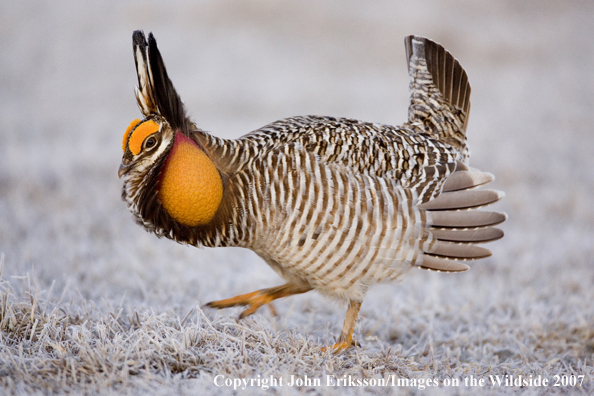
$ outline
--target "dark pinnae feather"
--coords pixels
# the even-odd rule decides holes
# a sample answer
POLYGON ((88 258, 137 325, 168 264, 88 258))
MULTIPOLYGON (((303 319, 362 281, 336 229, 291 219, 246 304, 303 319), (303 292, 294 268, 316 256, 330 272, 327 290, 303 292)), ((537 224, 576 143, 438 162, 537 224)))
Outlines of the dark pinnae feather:
POLYGON ((187 133, 189 124, 183 103, 181 100, 168 76, 163 60, 157 46, 157 42, 152 33, 149 33, 148 42, 148 56, 154 92, 153 93, 159 112, 168 122, 173 129, 187 133))
MULTIPOLYGON (((133 32, 133 43, 134 55, 136 70, 138 70, 139 64, 139 60, 137 57, 137 49, 140 49, 140 54, 141 54, 145 64, 147 63, 146 54, 147 43, 144 34, 142 30, 137 30, 133 32)), ((137 73, 138 81, 138 87, 141 88, 143 84, 140 73, 137 73)))
POLYGON ((136 91, 136 97, 138 105, 145 118, 159 113, 158 109, 155 102, 153 89, 149 71, 147 50, 148 44, 146 41, 144 34, 141 30, 138 30, 133 33, 133 47, 135 64, 137 73, 138 83, 136 91))

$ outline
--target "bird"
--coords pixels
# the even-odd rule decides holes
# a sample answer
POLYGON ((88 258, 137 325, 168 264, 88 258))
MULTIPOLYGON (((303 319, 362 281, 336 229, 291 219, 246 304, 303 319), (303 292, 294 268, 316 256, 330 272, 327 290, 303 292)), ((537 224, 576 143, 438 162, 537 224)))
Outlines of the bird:
POLYGON ((479 244, 503 238, 504 232, 495 226, 506 220, 506 213, 479 209, 499 201, 505 193, 483 187, 494 180, 493 174, 470 167, 466 133, 470 106, 470 87, 466 73, 460 64, 444 47, 429 39, 413 35, 405 37, 410 96, 407 120, 400 127, 331 116, 296 116, 276 121, 236 139, 223 139, 201 129, 188 117, 183 103, 168 75, 154 35, 137 30, 133 34, 133 50, 138 82, 135 93, 143 118, 132 121, 123 137, 123 156, 118 173, 123 182, 122 197, 137 223, 156 236, 197 247, 243 247, 253 251, 284 279, 284 284, 205 304, 209 308, 245 307, 240 320, 277 299, 315 290, 323 295, 345 303, 347 310, 340 336, 329 349, 338 352, 351 348, 356 323, 366 292, 375 284, 397 281, 414 268, 453 273, 469 270, 468 262, 488 257, 493 253, 479 244))

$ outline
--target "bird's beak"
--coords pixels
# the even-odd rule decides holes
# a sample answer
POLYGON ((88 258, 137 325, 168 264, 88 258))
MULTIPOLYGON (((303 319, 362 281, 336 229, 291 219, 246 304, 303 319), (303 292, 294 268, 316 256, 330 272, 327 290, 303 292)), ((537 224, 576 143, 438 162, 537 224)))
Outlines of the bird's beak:
POLYGON ((131 165, 126 165, 122 162, 119 167, 118 174, 119 178, 120 178, 129 170, 130 166, 131 165))

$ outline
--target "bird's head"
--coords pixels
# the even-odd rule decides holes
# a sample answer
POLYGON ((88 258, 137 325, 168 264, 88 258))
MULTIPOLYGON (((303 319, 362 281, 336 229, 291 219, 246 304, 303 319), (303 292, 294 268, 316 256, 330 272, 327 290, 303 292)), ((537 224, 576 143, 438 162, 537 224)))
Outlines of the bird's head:
POLYGON ((143 120, 134 120, 127 129, 123 137, 123 156, 119 171, 120 178, 130 172, 146 170, 168 151, 175 141, 175 134, 180 133, 188 136, 190 122, 185 112, 184 105, 167 75, 166 69, 153 34, 150 33, 147 41, 142 31, 134 31, 133 36, 133 46, 138 82, 135 92, 138 105, 144 117, 143 120))
POLYGON ((213 163, 193 136, 191 129, 196 129, 187 116, 182 102, 167 74, 166 69, 154 36, 150 33, 147 41, 142 31, 134 31, 133 36, 133 46, 138 82, 136 90, 136 100, 145 119, 132 121, 123 136, 123 156, 118 174, 124 181, 123 197, 127 202, 130 208, 145 224, 153 214, 163 209, 174 221, 187 226, 206 225, 216 212, 220 203, 223 189, 220 175, 213 163))

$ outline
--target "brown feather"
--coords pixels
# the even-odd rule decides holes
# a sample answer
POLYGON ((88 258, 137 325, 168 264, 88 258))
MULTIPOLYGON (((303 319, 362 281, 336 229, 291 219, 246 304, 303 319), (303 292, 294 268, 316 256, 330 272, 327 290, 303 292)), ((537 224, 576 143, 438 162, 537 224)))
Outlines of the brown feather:
POLYGON ((501 199, 504 195, 502 192, 494 190, 464 190, 460 191, 456 191, 443 193, 435 199, 423 204, 418 205, 419 208, 427 210, 445 210, 458 209, 473 208, 491 204, 501 199))
POLYGON ((496 225, 501 223, 506 220, 507 216, 503 213, 495 212, 472 210, 459 210, 455 211, 431 211, 431 222, 434 227, 457 228, 483 227, 496 225))
POLYGON ((494 180, 494 176, 487 172, 457 171, 450 175, 446 180, 443 187, 442 192, 447 192, 467 189, 475 187, 492 182, 494 180))
POLYGON ((503 237, 504 235, 503 231, 497 228, 490 227, 486 228, 481 228, 462 230, 435 228, 431 227, 429 230, 433 236, 439 240, 446 241, 472 243, 481 243, 494 241, 503 237))
POLYGON ((467 270, 470 268, 468 265, 451 260, 436 257, 428 255, 425 255, 421 264, 419 268, 423 269, 439 271, 448 272, 462 272, 467 270))
POLYGON ((436 241, 426 254, 430 254, 454 259, 469 260, 479 259, 488 257, 492 254, 488 249, 472 244, 464 244, 442 241, 436 241))

